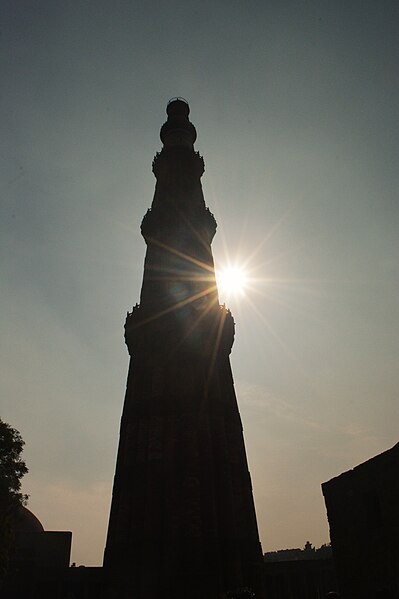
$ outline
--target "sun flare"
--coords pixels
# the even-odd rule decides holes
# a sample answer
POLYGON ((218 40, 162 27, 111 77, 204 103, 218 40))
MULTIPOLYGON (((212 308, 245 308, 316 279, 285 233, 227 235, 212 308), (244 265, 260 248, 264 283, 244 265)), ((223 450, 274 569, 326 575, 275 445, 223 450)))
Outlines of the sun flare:
POLYGON ((222 270, 217 273, 217 280, 218 288, 221 294, 227 296, 235 296, 244 295, 248 284, 248 278, 243 268, 235 266, 231 266, 222 270))

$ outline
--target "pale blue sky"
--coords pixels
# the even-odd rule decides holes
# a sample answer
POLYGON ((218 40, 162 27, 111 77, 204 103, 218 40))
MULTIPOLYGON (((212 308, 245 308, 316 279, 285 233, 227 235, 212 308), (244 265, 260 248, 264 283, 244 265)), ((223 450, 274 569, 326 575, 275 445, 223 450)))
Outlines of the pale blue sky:
POLYGON ((2 133, 1 138, 1 417, 20 430, 26 442, 25 457, 30 470, 23 489, 31 495, 30 505, 47 529, 72 529, 74 536, 73 559, 81 564, 100 564, 102 557, 128 360, 122 336, 125 313, 139 298, 145 245, 138 228, 153 196, 152 157, 161 147, 159 135, 169 97, 180 95, 188 99, 206 169, 203 180, 206 201, 219 223, 213 247, 216 264, 222 268, 227 258, 248 263, 256 280, 245 298, 228 300, 237 322, 232 362, 253 482, 260 531, 264 550, 304 545, 306 539, 317 545, 329 540, 320 483, 392 446, 398 440, 399 276, 398 196, 399 8, 397 1, 259 1, 169 2, 3 0, 0 9, 1 28, 0 47, 2 133))

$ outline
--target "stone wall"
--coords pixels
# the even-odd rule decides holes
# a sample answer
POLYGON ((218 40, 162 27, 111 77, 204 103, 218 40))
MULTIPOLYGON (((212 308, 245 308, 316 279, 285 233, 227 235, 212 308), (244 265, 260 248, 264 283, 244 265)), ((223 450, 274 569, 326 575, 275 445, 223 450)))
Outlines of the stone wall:
POLYGON ((339 586, 344 599, 365 599, 384 596, 395 598, 399 596, 399 442, 391 449, 323 484, 322 488, 327 510, 333 554, 339 586))

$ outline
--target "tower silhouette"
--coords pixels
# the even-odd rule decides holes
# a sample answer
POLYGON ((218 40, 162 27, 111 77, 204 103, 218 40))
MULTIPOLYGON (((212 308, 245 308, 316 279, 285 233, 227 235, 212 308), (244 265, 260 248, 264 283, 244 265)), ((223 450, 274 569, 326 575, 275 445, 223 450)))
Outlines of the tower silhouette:
POLYGON ((219 304, 211 246, 217 223, 205 204, 200 179, 204 171, 203 159, 193 148, 197 133, 189 118, 189 106, 182 98, 174 98, 167 106, 168 119, 161 129, 162 151, 155 156, 152 167, 156 180, 153 202, 142 222, 141 231, 147 245, 140 301, 126 317, 125 340, 131 357, 123 413, 104 563, 109 579, 121 597, 136 599, 215 599, 239 588, 259 586, 261 555, 251 484, 229 358, 234 338, 234 322, 230 311, 219 304))

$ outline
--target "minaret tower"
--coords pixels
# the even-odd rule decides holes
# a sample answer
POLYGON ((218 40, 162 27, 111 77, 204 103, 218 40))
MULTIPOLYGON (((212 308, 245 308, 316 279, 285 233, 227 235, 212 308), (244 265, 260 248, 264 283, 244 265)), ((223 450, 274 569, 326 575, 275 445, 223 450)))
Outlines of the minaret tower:
POLYGON ((126 318, 125 339, 131 357, 122 420, 104 564, 109 579, 120 597, 136 599, 219 599, 224 593, 243 587, 259 588, 261 555, 251 484, 229 358, 234 338, 234 322, 230 311, 219 304, 211 246, 217 223, 205 204, 200 179, 204 171, 203 159, 193 148, 197 133, 189 118, 189 105, 177 97, 167 105, 168 118, 160 133, 163 149, 154 157, 153 168, 156 184, 153 202, 142 222, 141 231, 147 245, 140 302, 126 318))

